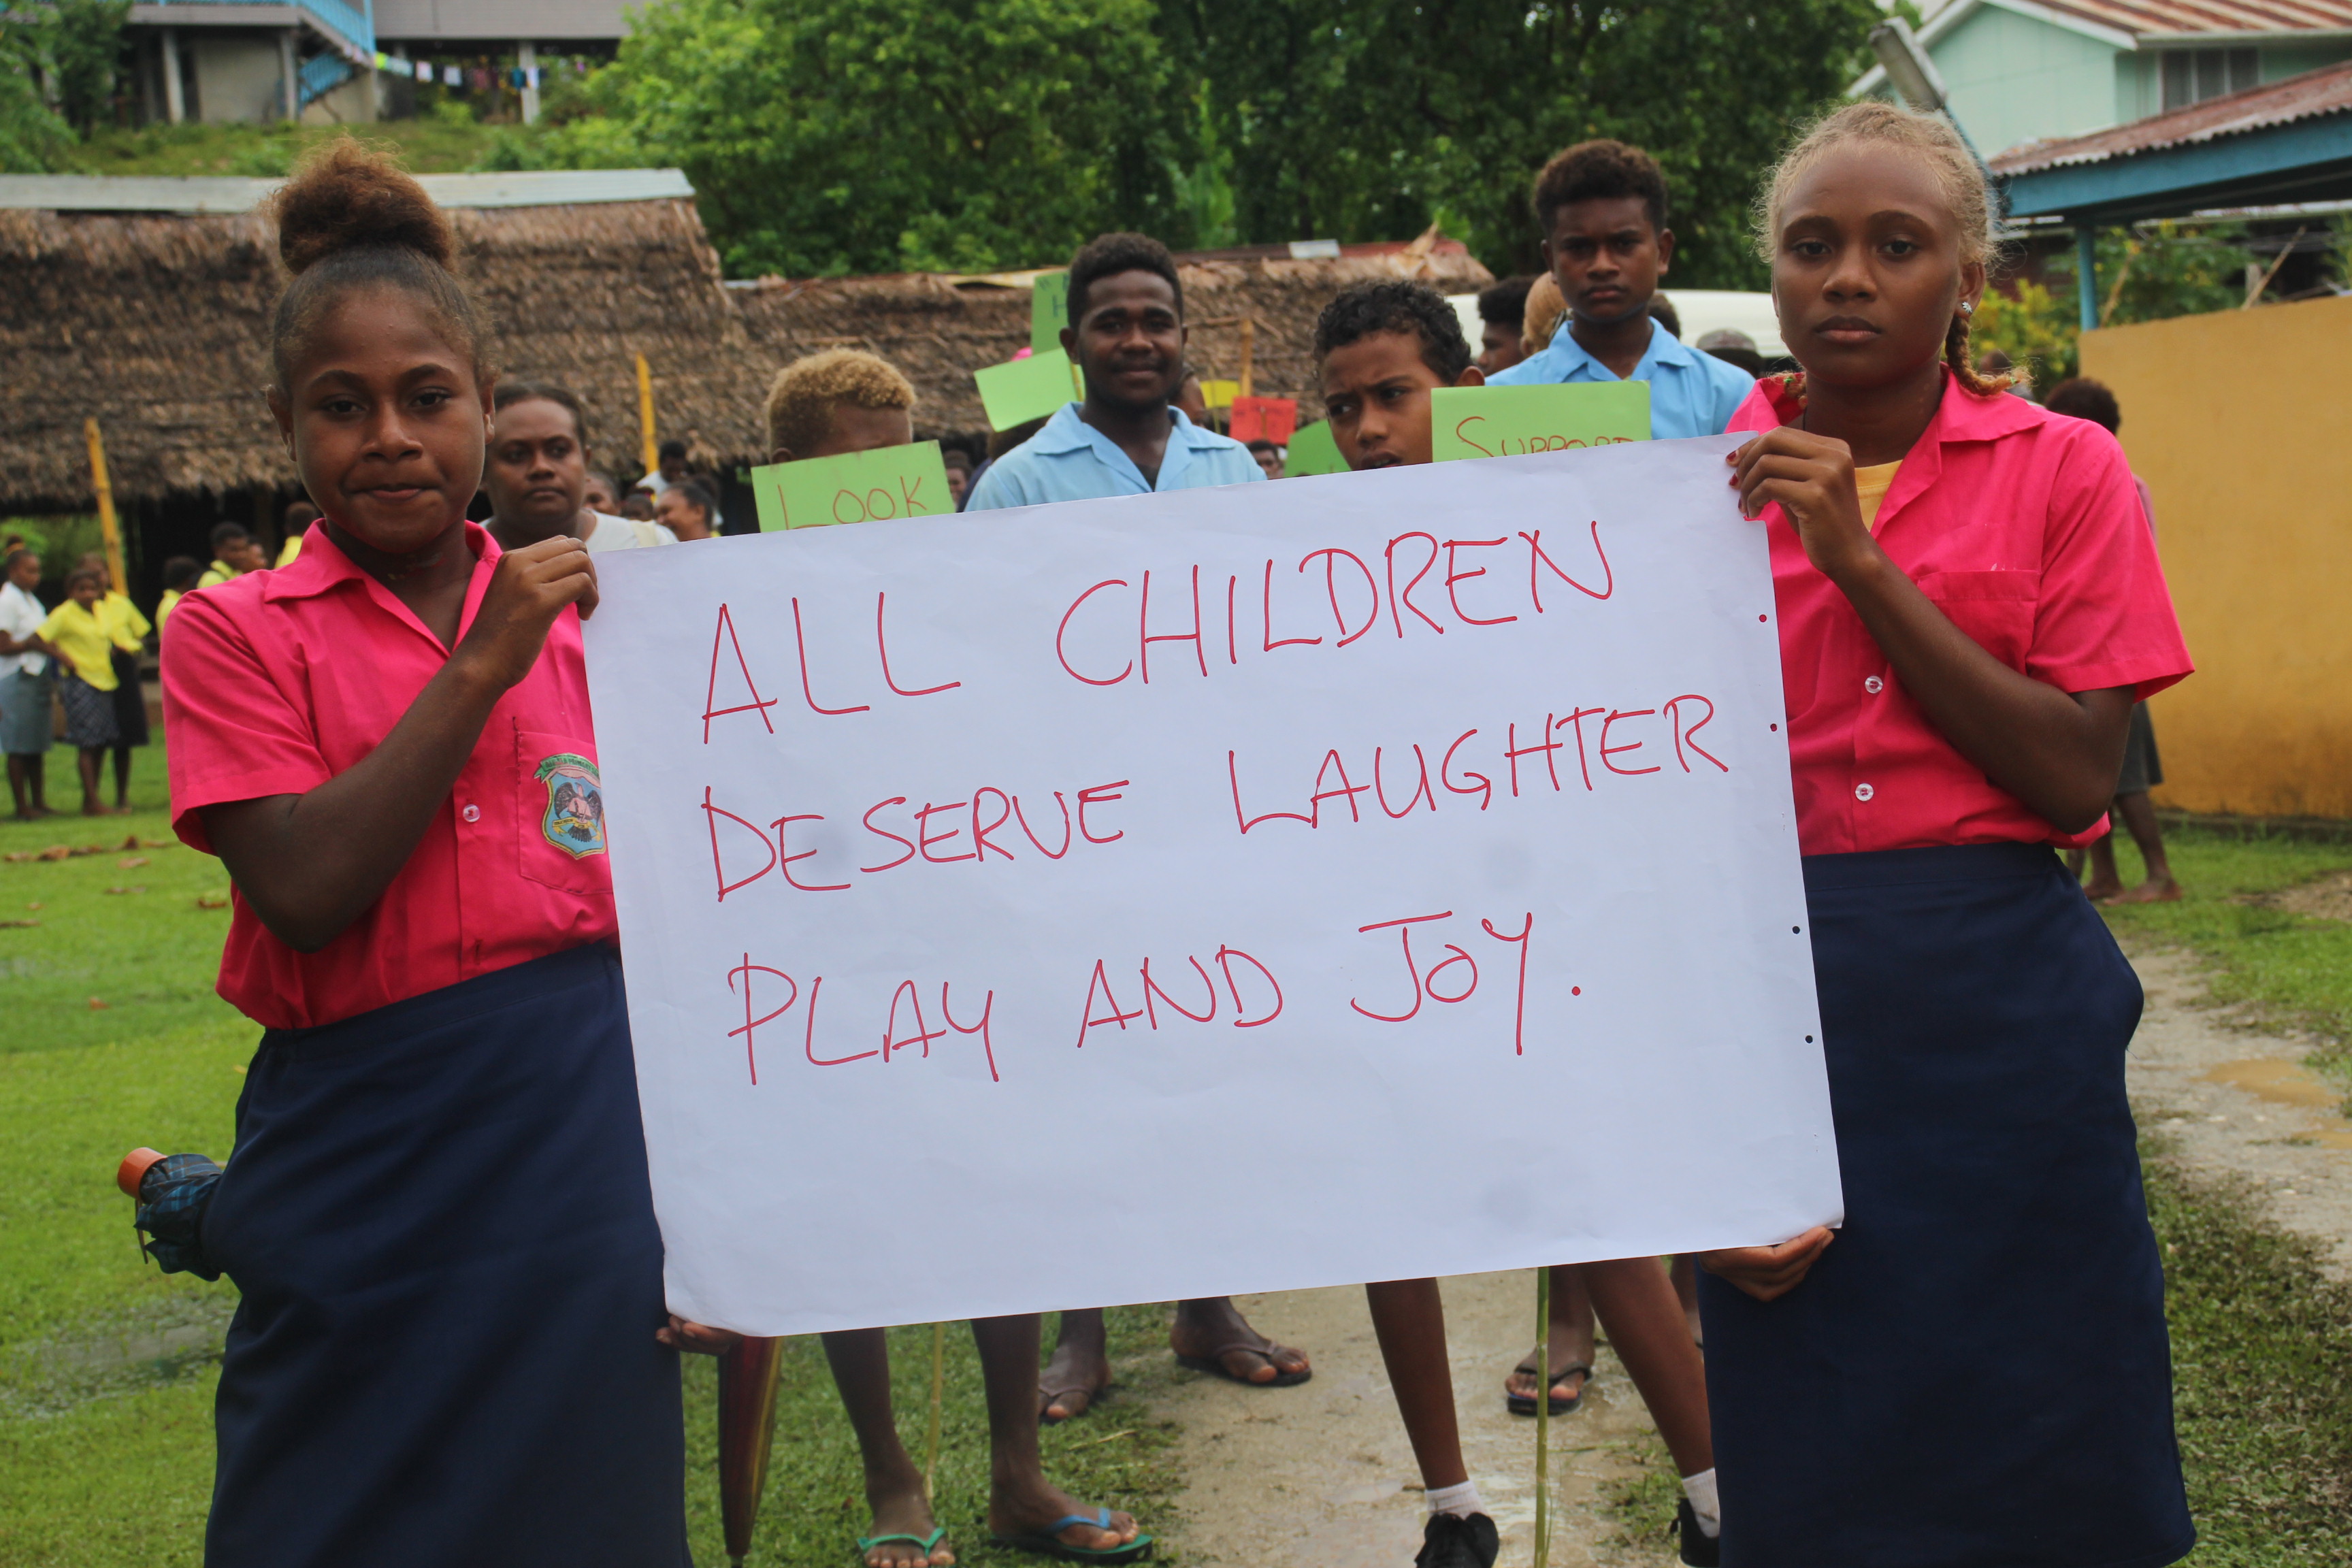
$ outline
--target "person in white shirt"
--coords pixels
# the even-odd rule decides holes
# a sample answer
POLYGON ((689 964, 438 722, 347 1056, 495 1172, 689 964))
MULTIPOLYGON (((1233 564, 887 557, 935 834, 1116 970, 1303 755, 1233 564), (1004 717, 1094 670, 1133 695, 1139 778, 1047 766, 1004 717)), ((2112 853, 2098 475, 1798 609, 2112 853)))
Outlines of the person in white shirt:
POLYGON ((582 539, 592 554, 612 550, 673 543, 677 538, 667 528, 593 511, 585 505, 589 451, 578 399, 566 389, 551 384, 511 382, 500 384, 494 397, 493 429, 482 480, 494 510, 487 529, 503 549, 516 549, 561 533, 582 539))
POLYGON ((40 560, 31 550, 20 548, 9 552, 5 562, 5 584, 0 586, 0 749, 6 753, 7 773, 17 820, 30 820, 52 814, 45 800, 45 758, 52 739, 50 659, 37 649, 34 636, 48 615, 33 592, 40 578, 40 560))

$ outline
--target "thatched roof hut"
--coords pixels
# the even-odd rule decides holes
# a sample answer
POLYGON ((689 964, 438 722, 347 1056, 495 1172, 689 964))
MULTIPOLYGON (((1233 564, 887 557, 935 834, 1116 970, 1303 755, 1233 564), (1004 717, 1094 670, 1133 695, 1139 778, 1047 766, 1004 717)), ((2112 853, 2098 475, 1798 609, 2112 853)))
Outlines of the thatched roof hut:
MULTIPOLYGON (((496 316, 496 359, 505 374, 561 381, 583 397, 603 459, 629 469, 640 445, 635 353, 653 367, 659 434, 687 438, 699 461, 722 469, 764 461, 761 411, 767 383, 779 364, 824 346, 865 346, 898 363, 919 384, 918 430, 925 436, 974 436, 986 430, 971 374, 1027 344, 1031 274, 725 283, 682 177, 675 170, 425 177, 461 233, 464 271, 496 316)), ((115 497, 131 509, 168 500, 289 492, 295 480, 265 406, 267 318, 282 282, 269 222, 256 209, 273 182, 9 176, 0 187, 0 512, 84 511, 93 503, 82 421, 94 415, 104 431, 115 497)), ((1420 276, 1458 293, 1491 280, 1462 247, 1431 234, 1409 245, 1361 246, 1300 260, 1286 247, 1182 258, 1194 363, 1213 377, 1239 374, 1244 317, 1252 320, 1252 376, 1261 395, 1297 395, 1308 389, 1308 341, 1317 311, 1339 287, 1360 276, 1420 276)))
MULTIPOLYGON (((92 503, 82 421, 95 415, 106 439, 112 487, 121 501, 280 489, 295 481, 262 398, 269 377, 266 322, 283 281, 271 224, 255 208, 272 181, 104 181, 15 177, 0 186, 0 509, 19 511, 84 510, 92 503), (151 210, 103 209, 106 200, 151 210)), ((683 181, 674 171, 625 172, 629 175, 428 176, 460 233, 464 271, 498 322, 497 360, 509 373, 560 379, 577 387, 610 438, 633 450, 637 423, 634 353, 657 365, 660 421, 679 435, 697 428, 732 433, 745 421, 746 387, 761 372, 683 181)))
MULTIPOLYGON (((960 437, 987 430, 972 371, 1009 360, 1030 342, 1031 272, 974 276, 924 274, 803 281, 773 279, 729 286, 751 335, 775 364, 831 346, 860 347, 890 358, 915 382, 920 397, 915 425, 924 437, 960 437)), ((1311 342, 1314 321, 1325 303, 1344 286, 1363 278, 1413 276, 1453 294, 1481 289, 1494 280, 1463 246, 1432 233, 1414 242, 1348 246, 1334 255, 1293 256, 1308 247, 1270 247, 1179 256, 1192 363, 1208 378, 1239 379, 1244 351, 1244 320, 1254 392, 1260 395, 1306 397, 1312 386, 1311 342)))

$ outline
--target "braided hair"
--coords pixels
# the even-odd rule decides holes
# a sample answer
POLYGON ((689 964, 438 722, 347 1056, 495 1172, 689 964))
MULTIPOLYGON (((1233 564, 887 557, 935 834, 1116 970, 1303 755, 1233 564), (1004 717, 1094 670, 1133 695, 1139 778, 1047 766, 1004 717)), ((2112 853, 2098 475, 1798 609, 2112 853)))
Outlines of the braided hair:
MULTIPOLYGON (((1997 258, 1990 224, 1991 198, 1982 170, 1956 131, 1945 120, 1918 114, 1887 102, 1866 100, 1843 107, 1814 122, 1779 162, 1757 200, 1752 218, 1759 256, 1769 265, 1776 252, 1780 216, 1799 179, 1826 153, 1840 147, 1864 142, 1901 149, 1925 160, 1952 212, 1963 262, 1991 263, 1997 258)), ((1970 319, 1965 302, 1955 311, 1945 334, 1943 360, 1961 386, 1979 396, 1998 394, 2027 379, 2019 374, 1984 374, 1976 370, 1970 352, 1970 319)), ((1790 390, 1801 396, 1801 377, 1790 380, 1790 390)))

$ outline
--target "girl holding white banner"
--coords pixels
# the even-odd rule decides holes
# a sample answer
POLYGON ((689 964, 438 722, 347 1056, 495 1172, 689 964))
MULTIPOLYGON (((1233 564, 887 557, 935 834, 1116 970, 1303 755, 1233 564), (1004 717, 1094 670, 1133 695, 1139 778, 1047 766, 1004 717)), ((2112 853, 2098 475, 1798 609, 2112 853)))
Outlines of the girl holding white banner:
POLYGON ((2142 993, 2115 942, 2053 851, 2095 837, 2117 775, 2130 707, 2190 670, 2124 454, 2099 426, 2052 416, 1971 370, 1968 329, 1990 259, 1988 192, 1976 162, 1947 123, 1871 101, 1838 110, 1807 133, 1773 174, 1761 227, 1783 333, 1804 374, 1762 382, 1730 426, 1762 433, 1730 458, 1743 510, 1769 529, 1795 798, 1846 1215, 1843 1230, 1708 1255, 1701 1296, 1727 1563, 1738 1568, 2158 1568, 2193 1545, 2173 1431, 2161 1266, 2144 1205, 2123 1068, 2142 993))
POLYGON ((175 831, 194 848, 220 855, 237 892, 218 989, 266 1029, 237 1107, 236 1152, 202 1218, 202 1251, 243 1293, 223 1357, 205 1561, 215 1567, 570 1562, 687 1565, 678 1348, 722 1350, 735 1336, 667 1317, 619 960, 579 619, 596 605, 595 572, 579 541, 557 535, 507 552, 464 514, 483 474, 492 381, 480 312, 450 270, 455 236, 416 183, 348 140, 332 144, 283 190, 274 212, 291 281, 275 311, 269 400, 289 457, 325 516, 293 564, 189 595, 173 614, 164 680, 175 831))

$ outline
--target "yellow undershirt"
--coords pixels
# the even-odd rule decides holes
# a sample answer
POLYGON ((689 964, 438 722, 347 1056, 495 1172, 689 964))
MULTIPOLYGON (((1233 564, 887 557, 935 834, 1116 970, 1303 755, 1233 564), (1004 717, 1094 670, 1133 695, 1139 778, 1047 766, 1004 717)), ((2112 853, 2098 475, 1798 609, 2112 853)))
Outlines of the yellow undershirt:
POLYGON ((1885 464, 1856 468, 1854 471, 1855 487, 1865 527, 1874 533, 1880 508, 1902 465, 1902 458, 1885 464))

